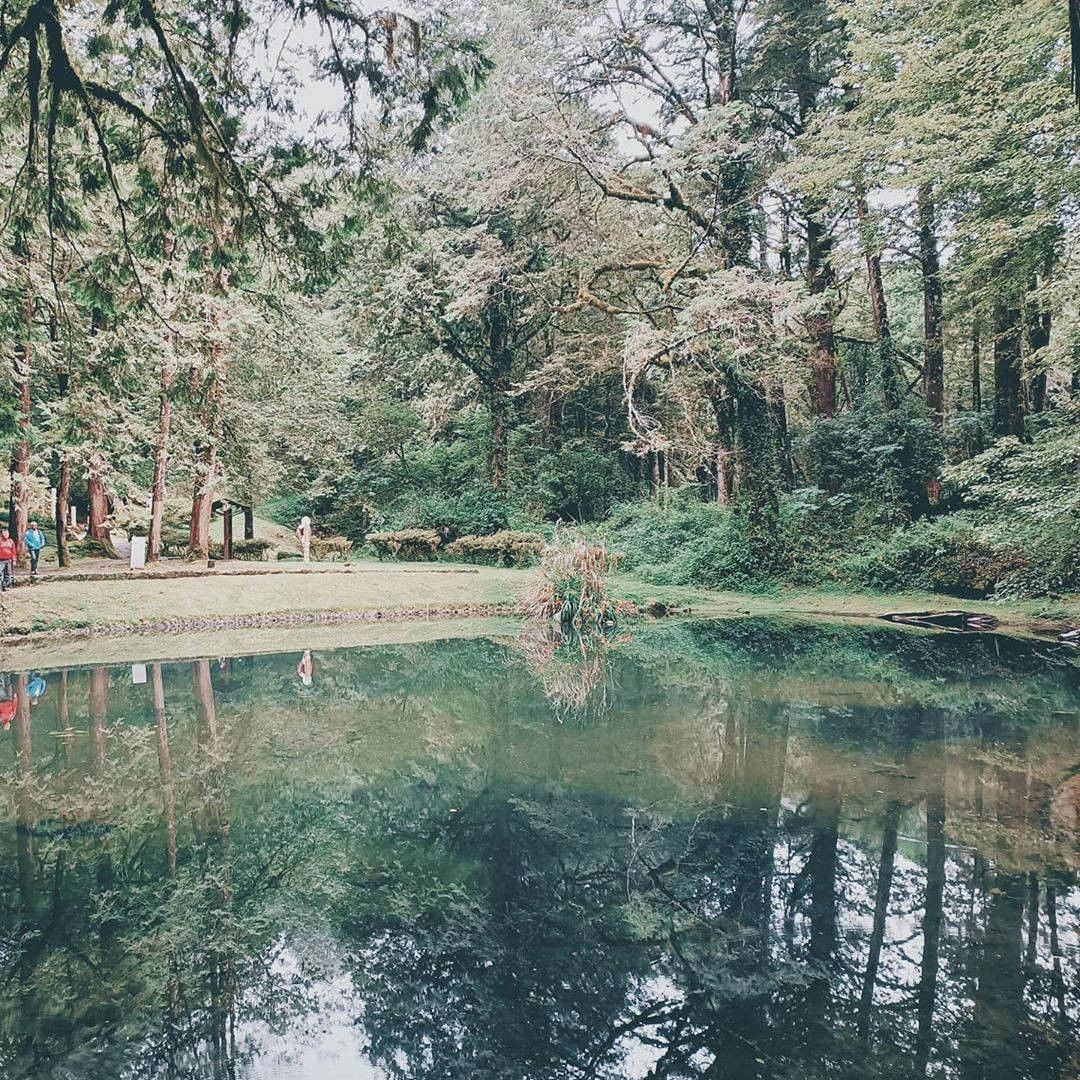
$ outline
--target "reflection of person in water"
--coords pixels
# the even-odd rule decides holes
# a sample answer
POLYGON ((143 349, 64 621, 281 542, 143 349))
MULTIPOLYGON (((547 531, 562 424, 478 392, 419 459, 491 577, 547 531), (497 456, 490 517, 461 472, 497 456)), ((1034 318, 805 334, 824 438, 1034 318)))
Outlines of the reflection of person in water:
POLYGON ((313 659, 310 650, 306 650, 296 668, 303 686, 309 687, 313 685, 313 659))
POLYGON ((0 723, 5 731, 9 730, 10 726, 16 715, 18 706, 17 697, 11 684, 10 678, 7 673, 0 673, 0 723))
POLYGON ((29 699, 31 705, 37 704, 43 696, 47 687, 46 681, 39 672, 35 672, 27 683, 27 692, 29 699))

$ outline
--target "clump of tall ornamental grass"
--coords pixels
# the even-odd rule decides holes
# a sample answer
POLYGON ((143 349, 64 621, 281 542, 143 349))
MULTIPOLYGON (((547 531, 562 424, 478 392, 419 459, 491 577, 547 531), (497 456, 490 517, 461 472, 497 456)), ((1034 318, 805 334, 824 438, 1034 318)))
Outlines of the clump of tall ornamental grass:
POLYGON ((522 611, 529 618, 550 621, 566 631, 602 628, 615 622, 615 603, 607 597, 607 578, 616 567, 619 557, 610 552, 602 541, 589 541, 579 534, 557 529, 542 553, 537 583, 522 601, 522 611))

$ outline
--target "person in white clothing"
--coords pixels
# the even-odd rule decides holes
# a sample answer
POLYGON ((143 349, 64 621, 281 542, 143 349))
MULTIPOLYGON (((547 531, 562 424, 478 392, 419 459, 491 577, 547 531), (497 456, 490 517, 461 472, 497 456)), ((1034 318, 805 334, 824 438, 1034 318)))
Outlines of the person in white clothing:
POLYGON ((311 520, 309 516, 303 516, 299 525, 296 530, 295 535, 302 548, 303 560, 307 564, 310 560, 310 554, 312 534, 311 520))

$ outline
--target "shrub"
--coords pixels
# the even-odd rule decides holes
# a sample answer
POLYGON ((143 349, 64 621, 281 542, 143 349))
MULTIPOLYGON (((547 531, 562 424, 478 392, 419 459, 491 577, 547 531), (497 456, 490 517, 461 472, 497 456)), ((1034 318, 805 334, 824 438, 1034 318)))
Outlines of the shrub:
POLYGON ((937 475, 943 456, 942 438, 920 404, 911 402, 898 409, 883 412, 877 405, 866 405, 831 419, 816 419, 798 442, 808 475, 824 491, 853 493, 864 506, 864 519, 876 518, 897 523, 909 520, 925 509, 927 485, 937 475))
POLYGON ((544 539, 537 534, 505 530, 488 536, 465 536, 449 544, 446 549, 446 554, 467 562, 511 566, 521 566, 531 562, 539 556, 544 548, 544 539))
POLYGON ((443 539, 437 531, 421 529, 405 529, 391 532, 372 533, 367 536, 367 542, 375 547, 380 559, 388 555, 393 558, 403 561, 429 561, 435 559, 443 539))
POLYGON ((1080 592, 1080 517, 1069 525, 1048 530, 1027 549, 1027 560, 1000 580, 995 595, 1005 599, 1072 595, 1080 592))
POLYGON ((1023 568, 1028 560, 1022 552, 979 535, 970 522, 954 518, 923 522, 897 532, 844 562, 839 568, 841 578, 853 586, 883 590, 903 590, 920 589, 964 597, 981 598, 994 593, 998 584, 1023 568))
POLYGON ((69 551, 74 555, 95 558, 114 558, 116 553, 111 544, 86 536, 78 540, 73 539, 69 541, 69 551))
POLYGON ((233 557, 238 560, 255 561, 267 559, 274 546, 273 542, 263 539, 240 540, 234 539, 233 544, 233 557))
POLYGON ((547 517, 583 522, 596 520, 606 515, 614 503, 627 498, 631 491, 631 480, 616 454, 589 447, 564 449, 544 456, 537 462, 535 479, 541 504, 547 517))
POLYGON ((324 519, 326 526, 349 540, 362 543, 371 523, 371 504, 365 499, 358 499, 344 502, 324 519))
POLYGON ((980 455, 945 470, 944 479, 956 498, 961 501, 981 534, 1000 546, 1025 552, 1027 559, 1000 580, 997 595, 1017 597, 1065 594, 1080 591, 1080 484, 1076 483, 1080 464, 1080 405, 1074 403, 1040 419, 1041 427, 1028 444, 1012 437, 1001 438, 980 455))
POLYGON ((337 536, 330 537, 314 537, 312 543, 312 551, 317 559, 329 559, 333 560, 340 557, 342 561, 348 560, 353 548, 353 542, 345 537, 337 536))
POLYGON ((781 545, 786 576, 792 583, 814 585, 836 575, 832 563, 838 551, 851 551, 865 538, 866 523, 858 510, 859 502, 856 497, 845 494, 830 495, 818 488, 797 489, 780 498, 781 545))
POLYGON ((189 539, 189 532, 187 528, 177 527, 165 527, 162 531, 161 545, 163 555, 183 556, 187 550, 189 539))
POLYGON ((405 513, 405 523, 412 527, 434 529, 449 537, 489 534, 506 529, 509 519, 509 507, 503 494, 482 483, 473 483, 456 494, 429 493, 418 496, 415 502, 405 513))
POLYGON ((697 585, 715 588, 745 588, 759 577, 750 549, 745 521, 731 510, 700 502, 691 502, 678 508, 663 509, 649 503, 625 505, 616 509, 603 529, 614 547, 624 553, 626 569, 644 581, 666 585, 697 585))

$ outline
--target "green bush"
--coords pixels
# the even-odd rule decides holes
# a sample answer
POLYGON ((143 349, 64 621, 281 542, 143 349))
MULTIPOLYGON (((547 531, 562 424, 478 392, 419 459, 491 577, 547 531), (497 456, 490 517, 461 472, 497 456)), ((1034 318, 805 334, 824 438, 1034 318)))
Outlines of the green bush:
POLYGON ((270 541, 262 539, 233 539, 233 555, 235 559, 249 561, 257 561, 266 559, 275 545, 270 541))
POLYGON ((488 536, 464 536, 448 545, 445 552, 450 556, 467 562, 509 566, 523 566, 535 560, 543 552, 545 540, 537 534, 517 531, 504 530, 488 536))
POLYGON ((371 510, 369 502, 365 499, 357 499, 344 502, 323 519, 327 528, 333 532, 338 533, 352 541, 362 543, 371 524, 371 510))
POLYGON ((613 504, 626 499, 631 494, 632 482, 617 454, 591 446, 563 449, 540 458, 536 466, 536 488, 545 517, 580 522, 594 521, 608 514, 613 504))
POLYGON ((953 516, 935 521, 924 521, 895 532, 889 539, 872 544, 838 566, 840 580, 856 587, 886 591, 923 590, 970 598, 981 598, 993 594, 1001 583, 1024 568, 1028 561, 1023 552, 980 535, 970 522, 953 516))
POLYGON ((826 492, 844 492, 855 496, 864 521, 891 521, 894 525, 912 519, 927 510, 927 484, 936 477, 943 458, 942 438, 920 404, 911 401, 898 409, 885 412, 875 405, 867 405, 831 419, 814 420, 797 444, 807 473, 816 486, 826 492))
POLYGON ((995 596, 1007 599, 1047 596, 1056 597, 1080 593, 1080 516, 1065 526, 1049 529, 1026 549, 1027 557, 1023 564, 1000 580, 995 596))
POLYGON ((303 516, 314 516, 315 507, 311 499, 306 496, 295 494, 288 494, 276 497, 268 501, 259 508, 261 515, 280 525, 295 528, 303 516))
POLYGON ((650 503, 622 505, 614 510, 604 529, 612 548, 622 553, 624 569, 642 580, 655 584, 700 586, 728 589, 749 587, 758 579, 744 520, 732 511, 709 504, 691 502, 684 506, 664 509, 650 503))
POLYGON ((780 501, 780 534, 778 545, 785 577, 793 584, 816 585, 836 577, 833 561, 838 552, 855 550, 869 537, 880 533, 880 529, 869 528, 864 515, 860 513, 861 503, 855 496, 844 494, 831 495, 817 488, 805 488, 783 495, 780 501))
POLYGON ((507 528, 510 512, 506 498, 501 492, 493 490, 484 483, 471 483, 455 494, 432 493, 419 495, 404 516, 403 523, 409 527, 434 529, 446 536, 479 535, 493 533, 507 528))
POLYGON ((982 536, 992 538, 998 545, 1025 552, 1026 561, 1002 579, 996 594, 1011 597, 1043 596, 1080 592, 1080 455, 1080 404, 1074 403, 1041 418, 1029 444, 1013 437, 1000 438, 982 453, 945 470, 944 479, 954 498, 960 500, 982 536))

